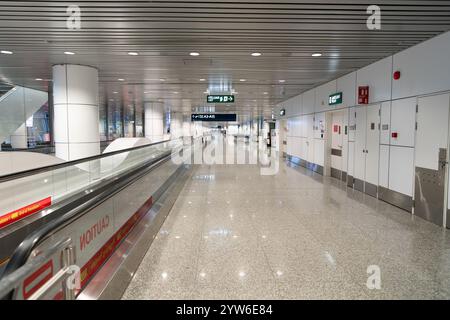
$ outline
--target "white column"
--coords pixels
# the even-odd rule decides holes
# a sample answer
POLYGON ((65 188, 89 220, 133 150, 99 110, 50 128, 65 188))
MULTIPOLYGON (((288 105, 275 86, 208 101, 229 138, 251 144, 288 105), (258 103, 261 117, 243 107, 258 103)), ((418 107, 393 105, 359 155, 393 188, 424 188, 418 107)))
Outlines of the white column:
POLYGON ((151 140, 151 142, 158 142, 164 140, 164 105, 161 103, 149 102, 144 103, 145 121, 145 137, 151 140))
POLYGON ((68 161, 95 155, 100 154, 99 116, 98 97, 98 69, 88 66, 65 64, 53 65, 53 86, 54 108, 54 129, 55 151, 55 156, 68 161))
POLYGON ((183 136, 186 137, 190 137, 192 136, 191 119, 190 115, 183 115, 182 133, 183 136))
POLYGON ((181 137, 183 133, 182 130, 182 124, 183 120, 182 117, 182 113, 176 112, 172 112, 171 115, 171 126, 170 124, 171 130, 171 138, 174 139, 181 137))

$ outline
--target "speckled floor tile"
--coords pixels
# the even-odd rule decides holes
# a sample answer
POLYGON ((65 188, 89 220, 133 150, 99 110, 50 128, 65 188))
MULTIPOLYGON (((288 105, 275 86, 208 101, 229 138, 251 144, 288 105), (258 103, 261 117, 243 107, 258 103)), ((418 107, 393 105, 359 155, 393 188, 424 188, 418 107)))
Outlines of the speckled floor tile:
POLYGON ((379 200, 348 188, 342 182, 315 174, 303 168, 294 168, 282 163, 278 175, 262 176, 257 166, 245 165, 231 165, 196 166, 194 170, 124 295, 122 299, 450 299, 450 234, 441 228, 379 200), (380 267, 381 289, 368 289, 368 266, 380 267))

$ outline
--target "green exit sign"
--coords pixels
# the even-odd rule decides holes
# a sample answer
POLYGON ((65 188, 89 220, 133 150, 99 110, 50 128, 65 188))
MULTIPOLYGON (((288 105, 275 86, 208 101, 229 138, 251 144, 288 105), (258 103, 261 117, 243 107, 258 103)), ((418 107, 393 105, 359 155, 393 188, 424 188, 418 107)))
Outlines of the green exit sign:
POLYGON ((235 100, 234 95, 208 95, 207 98, 207 103, 234 103, 235 100))
POLYGON ((333 94, 329 96, 329 105, 334 105, 341 104, 343 100, 343 96, 342 92, 338 92, 338 93, 333 94))

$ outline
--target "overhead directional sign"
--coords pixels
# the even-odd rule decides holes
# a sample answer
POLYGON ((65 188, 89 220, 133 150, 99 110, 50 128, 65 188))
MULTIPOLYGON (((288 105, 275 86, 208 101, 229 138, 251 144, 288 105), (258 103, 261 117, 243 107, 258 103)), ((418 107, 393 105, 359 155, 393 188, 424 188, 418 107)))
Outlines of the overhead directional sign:
POLYGON ((207 98, 207 102, 210 103, 234 103, 235 101, 234 95, 208 95, 207 98))
POLYGON ((217 114, 210 113, 206 114, 191 114, 191 121, 211 121, 230 122, 234 122, 238 119, 237 118, 236 114, 217 114))
POLYGON ((338 93, 333 94, 329 96, 329 105, 334 105, 341 104, 343 100, 343 96, 342 92, 338 92, 338 93))

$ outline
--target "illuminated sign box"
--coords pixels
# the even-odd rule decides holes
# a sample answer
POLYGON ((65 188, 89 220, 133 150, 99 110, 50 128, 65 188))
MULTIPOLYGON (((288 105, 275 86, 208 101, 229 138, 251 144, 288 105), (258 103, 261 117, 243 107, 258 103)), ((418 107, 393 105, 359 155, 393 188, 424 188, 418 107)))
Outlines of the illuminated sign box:
POLYGON ((207 103, 234 103, 235 101, 234 95, 208 95, 207 98, 207 103))
POLYGON ((338 92, 338 93, 333 94, 329 96, 329 105, 334 105, 341 104, 343 100, 343 96, 342 92, 338 92))
POLYGON ((236 114, 191 114, 191 121, 211 121, 230 122, 234 122, 238 119, 236 114))

